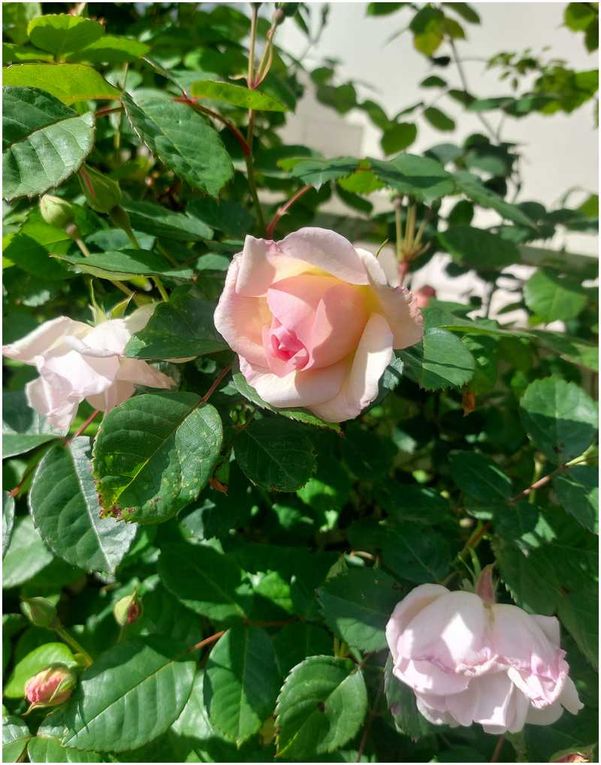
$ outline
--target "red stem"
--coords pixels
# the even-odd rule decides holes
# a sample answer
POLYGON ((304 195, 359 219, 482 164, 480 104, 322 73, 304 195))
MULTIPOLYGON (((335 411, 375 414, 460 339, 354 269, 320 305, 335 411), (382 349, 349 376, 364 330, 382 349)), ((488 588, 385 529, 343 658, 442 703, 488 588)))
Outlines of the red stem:
POLYGON ((192 652, 196 650, 199 650, 215 642, 221 638, 225 634, 225 630, 222 630, 206 638, 195 644, 188 649, 188 652, 192 652))
POLYGON ((235 125, 222 115, 200 104, 196 98, 188 96, 181 96, 174 99, 177 102, 188 104, 198 111, 207 115, 219 121, 227 127, 233 134, 240 145, 245 156, 250 156, 251 150, 245 138, 235 125))
POLYGON ((221 383, 225 377, 230 371, 232 367, 231 363, 230 365, 221 370, 221 371, 210 387, 206 393, 201 399, 201 403, 206 403, 221 383))
POLYGON ((69 436, 65 439, 65 444, 70 442, 82 434, 93 421, 100 413, 100 410, 95 410, 84 422, 77 430, 73 435, 69 436))
POLYGON ((96 118, 120 111, 121 111, 123 107, 121 105, 117 107, 104 107, 96 111, 95 116, 96 118))
POLYGON ((268 239, 272 239, 277 225, 279 221, 288 210, 306 193, 313 188, 311 185, 306 185, 301 188, 283 205, 277 210, 273 218, 266 228, 266 236, 268 239))

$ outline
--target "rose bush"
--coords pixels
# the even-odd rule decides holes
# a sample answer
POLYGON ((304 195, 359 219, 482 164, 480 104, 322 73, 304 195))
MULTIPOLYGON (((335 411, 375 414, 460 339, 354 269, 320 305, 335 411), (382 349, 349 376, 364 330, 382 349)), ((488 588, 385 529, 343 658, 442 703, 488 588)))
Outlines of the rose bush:
POLYGON ((233 259, 215 315, 215 325, 232 349, 238 353, 243 376, 266 402, 276 407, 306 407, 326 421, 338 422, 357 417, 377 396, 379 381, 392 358, 394 349, 401 350, 418 342, 422 336, 422 319, 414 299, 400 284, 397 261, 387 251, 378 258, 368 251, 353 247, 349 241, 335 232, 317 228, 303 228, 278 242, 247 237, 243 251, 233 259))
POLYGON ((552 204, 532 199, 530 170, 558 161, 522 139, 529 129, 537 137, 562 118, 565 156, 575 135, 583 142, 597 88, 595 50, 599 11, 595 4, 528 4, 518 11, 534 30, 548 30, 549 52, 494 51, 482 62, 477 24, 495 23, 494 7, 461 3, 273 4, 268 3, 4 3, 3 139, 4 255, 3 542, 4 762, 321 762, 593 761, 598 737, 597 647, 598 545, 597 496, 597 261, 577 252, 598 229, 597 198, 574 159, 569 192, 553 184, 552 204), (380 103, 380 83, 345 79, 349 70, 326 53, 324 33, 354 16, 366 31, 353 71, 373 54, 372 31, 393 58, 388 73, 401 101, 380 103), (380 142, 368 156, 321 155, 321 130, 345 146, 348 114, 380 142), (575 68, 564 45, 570 34, 584 49, 575 68), (419 83, 419 98, 402 103, 410 82, 419 83), (491 92, 479 93, 477 74, 486 71, 491 92))

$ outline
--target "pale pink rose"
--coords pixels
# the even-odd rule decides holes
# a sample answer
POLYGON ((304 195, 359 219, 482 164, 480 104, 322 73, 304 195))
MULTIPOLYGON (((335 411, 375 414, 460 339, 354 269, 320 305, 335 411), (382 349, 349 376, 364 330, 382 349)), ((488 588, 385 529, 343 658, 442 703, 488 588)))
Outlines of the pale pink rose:
POLYGON ((166 389, 173 385, 171 378, 157 371, 144 361, 123 356, 125 347, 132 334, 143 328, 152 314, 153 305, 135 310, 128 318, 108 320, 94 326, 62 316, 44 323, 22 339, 3 347, 3 353, 8 357, 36 367, 40 377, 26 385, 26 395, 30 406, 46 418, 50 424, 63 431, 67 429, 75 416, 79 404, 85 399, 96 409, 106 412, 129 398, 134 392, 135 384, 166 389))
POLYGON ((397 605, 387 625, 386 633, 393 660, 393 674, 414 690, 419 711, 432 723, 467 726, 479 722, 487 733, 496 734, 521 731, 525 723, 544 725, 553 723, 562 715, 564 708, 575 715, 582 707, 575 685, 568 675, 569 668, 560 645, 559 621, 554 617, 531 615, 513 605, 497 604, 474 593, 449 590, 439 584, 424 584, 415 588, 397 605))
POLYGON ((355 417, 377 397, 379 380, 393 356, 393 349, 407 348, 422 338, 422 318, 410 293, 400 287, 396 260, 388 253, 377 258, 368 251, 354 247, 347 239, 332 231, 319 228, 302 228, 278 242, 247 236, 242 252, 235 256, 228 270, 225 286, 215 313, 215 325, 232 349, 239 355, 241 372, 264 400, 275 407, 306 407, 324 420, 338 422, 355 417))

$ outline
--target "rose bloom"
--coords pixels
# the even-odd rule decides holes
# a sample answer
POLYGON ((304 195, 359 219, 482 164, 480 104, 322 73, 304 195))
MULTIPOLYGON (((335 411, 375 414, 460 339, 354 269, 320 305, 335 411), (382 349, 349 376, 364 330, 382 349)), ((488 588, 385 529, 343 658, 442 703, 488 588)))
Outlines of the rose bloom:
POLYGON ((171 378, 157 371, 144 361, 123 356, 125 347, 131 336, 145 326, 155 306, 149 305, 136 310, 128 318, 108 320, 94 326, 62 316, 46 322, 20 340, 3 347, 3 353, 8 357, 36 367, 40 377, 26 385, 26 395, 30 406, 46 418, 50 424, 65 431, 75 417, 79 403, 85 399, 96 409, 106 412, 129 398, 134 392, 136 384, 166 389, 173 385, 171 378))
POLYGON ((467 726, 479 722, 487 733, 496 734, 521 731, 525 723, 545 725, 555 722, 562 714, 564 708, 575 715, 582 707, 574 682, 568 677, 569 668, 560 645, 559 621, 554 617, 528 614, 514 605, 496 604, 473 593, 449 590, 439 584, 424 584, 415 588, 396 606, 386 628, 387 641, 392 654, 394 675, 414 691, 419 711, 432 723, 467 726))
POLYGON ((412 295, 399 286, 397 262, 390 253, 377 257, 365 250, 356 248, 342 236, 330 230, 309 227, 300 229, 278 242, 247 236, 242 252, 235 256, 228 270, 225 286, 215 313, 215 326, 239 357, 241 373, 265 401, 275 407, 306 407, 324 420, 336 422, 354 418, 377 397, 379 380, 393 357, 393 349, 407 348, 422 338, 422 319, 412 295))

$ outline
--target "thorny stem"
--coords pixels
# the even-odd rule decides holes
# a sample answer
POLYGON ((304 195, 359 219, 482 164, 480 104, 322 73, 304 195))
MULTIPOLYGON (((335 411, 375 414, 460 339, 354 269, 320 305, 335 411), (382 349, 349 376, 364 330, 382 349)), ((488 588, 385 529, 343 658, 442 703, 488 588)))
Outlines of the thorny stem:
POLYGON ((283 205, 279 207, 271 221, 266 228, 266 236, 268 239, 272 239, 277 225, 279 221, 288 210, 307 192, 312 189, 312 185, 305 185, 300 189, 283 205))
POLYGON ((201 399, 201 403, 206 403, 210 398, 215 391, 219 386, 225 377, 230 371, 232 367, 231 363, 223 369, 221 371, 217 377, 211 385, 208 390, 205 394, 201 399))

